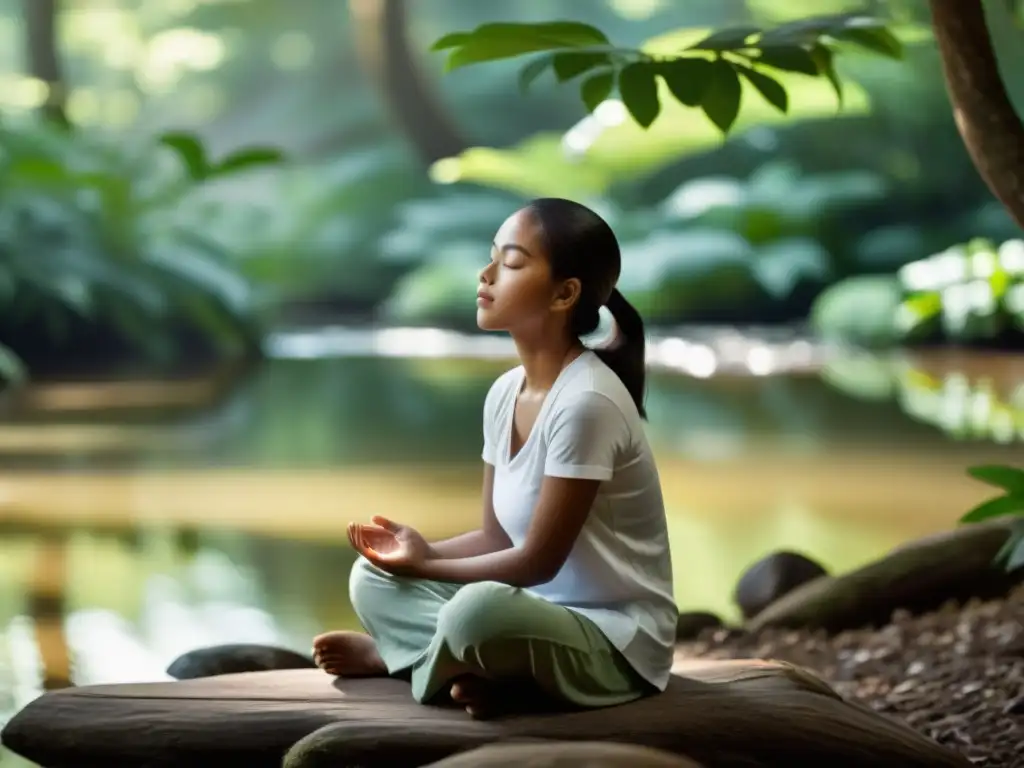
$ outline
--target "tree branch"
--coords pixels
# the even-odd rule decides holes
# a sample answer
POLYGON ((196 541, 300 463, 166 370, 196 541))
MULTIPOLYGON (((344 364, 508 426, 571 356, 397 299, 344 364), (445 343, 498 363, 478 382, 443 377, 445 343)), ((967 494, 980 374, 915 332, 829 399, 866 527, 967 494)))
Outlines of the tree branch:
POLYGON ((59 0, 23 0, 23 14, 26 32, 26 64, 29 75, 44 82, 48 87, 47 100, 42 106, 42 114, 48 119, 64 127, 70 126, 65 109, 67 93, 66 84, 58 54, 57 31, 57 20, 59 12, 59 0))
POLYGON ((983 179, 1017 224, 1024 229, 1024 125, 1014 109, 1001 76, 985 17, 982 0, 929 0, 933 28, 941 57, 947 90, 952 103, 955 122, 973 161, 983 179))

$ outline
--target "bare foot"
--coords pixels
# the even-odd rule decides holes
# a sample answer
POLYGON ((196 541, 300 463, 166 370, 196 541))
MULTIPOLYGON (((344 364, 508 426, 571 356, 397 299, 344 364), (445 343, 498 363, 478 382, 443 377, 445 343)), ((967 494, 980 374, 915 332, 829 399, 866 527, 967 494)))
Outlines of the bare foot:
POLYGON ((368 634, 349 631, 335 631, 318 635, 313 642, 313 650, 314 660, 319 667, 329 674, 344 677, 384 676, 388 674, 387 667, 377 651, 375 642, 368 634))
POLYGON ((488 707, 489 702, 493 704, 493 699, 489 694, 491 685, 488 681, 478 677, 468 675, 458 679, 452 686, 450 690, 450 697, 457 704, 463 706, 468 714, 475 719, 483 719, 494 713, 488 707))

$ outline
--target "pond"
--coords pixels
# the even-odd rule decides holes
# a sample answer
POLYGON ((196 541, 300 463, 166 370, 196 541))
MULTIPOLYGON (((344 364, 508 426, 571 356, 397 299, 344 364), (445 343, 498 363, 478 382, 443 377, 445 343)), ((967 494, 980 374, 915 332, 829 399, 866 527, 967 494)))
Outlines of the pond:
MULTIPOLYGON (((313 634, 328 628, 355 627, 345 580, 354 556, 344 542, 345 523, 380 512, 414 525, 435 538, 473 527, 479 515, 480 408, 488 386, 509 364, 509 345, 428 333, 350 333, 281 334, 272 341, 273 359, 240 381, 228 376, 180 382, 74 382, 39 384, 6 403, 0 422, 0 723, 44 689, 72 684, 163 679, 165 666, 178 654, 201 645, 243 641, 281 644, 305 651, 313 634)), ((939 353, 879 358, 839 351, 823 352, 804 341, 689 330, 654 344, 648 399, 650 436, 659 460, 673 542, 678 602, 683 609, 709 609, 734 619, 730 589, 746 565, 775 548, 802 550, 834 570, 855 567, 910 538, 946 528, 988 492, 963 474, 969 464, 1013 460, 1024 437, 1020 358, 939 353)))

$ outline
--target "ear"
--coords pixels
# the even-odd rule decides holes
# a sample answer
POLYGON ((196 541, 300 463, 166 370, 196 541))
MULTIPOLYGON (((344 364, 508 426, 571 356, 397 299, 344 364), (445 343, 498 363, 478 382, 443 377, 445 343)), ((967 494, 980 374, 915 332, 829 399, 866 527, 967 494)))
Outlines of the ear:
POLYGON ((564 281, 559 285, 552 302, 552 310, 557 311, 569 311, 579 302, 582 286, 578 278, 571 278, 564 281))

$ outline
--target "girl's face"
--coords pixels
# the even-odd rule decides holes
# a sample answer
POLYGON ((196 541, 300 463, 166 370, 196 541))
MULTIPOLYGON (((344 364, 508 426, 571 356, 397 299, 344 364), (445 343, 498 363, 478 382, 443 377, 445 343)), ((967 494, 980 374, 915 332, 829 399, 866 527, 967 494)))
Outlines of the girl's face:
POLYGON ((492 245, 489 263, 481 270, 477 302, 477 324, 484 331, 510 331, 525 330, 529 332, 548 329, 553 320, 564 323, 578 295, 579 280, 554 281, 547 255, 544 251, 541 230, 528 210, 521 210, 507 219, 499 229, 492 245))

